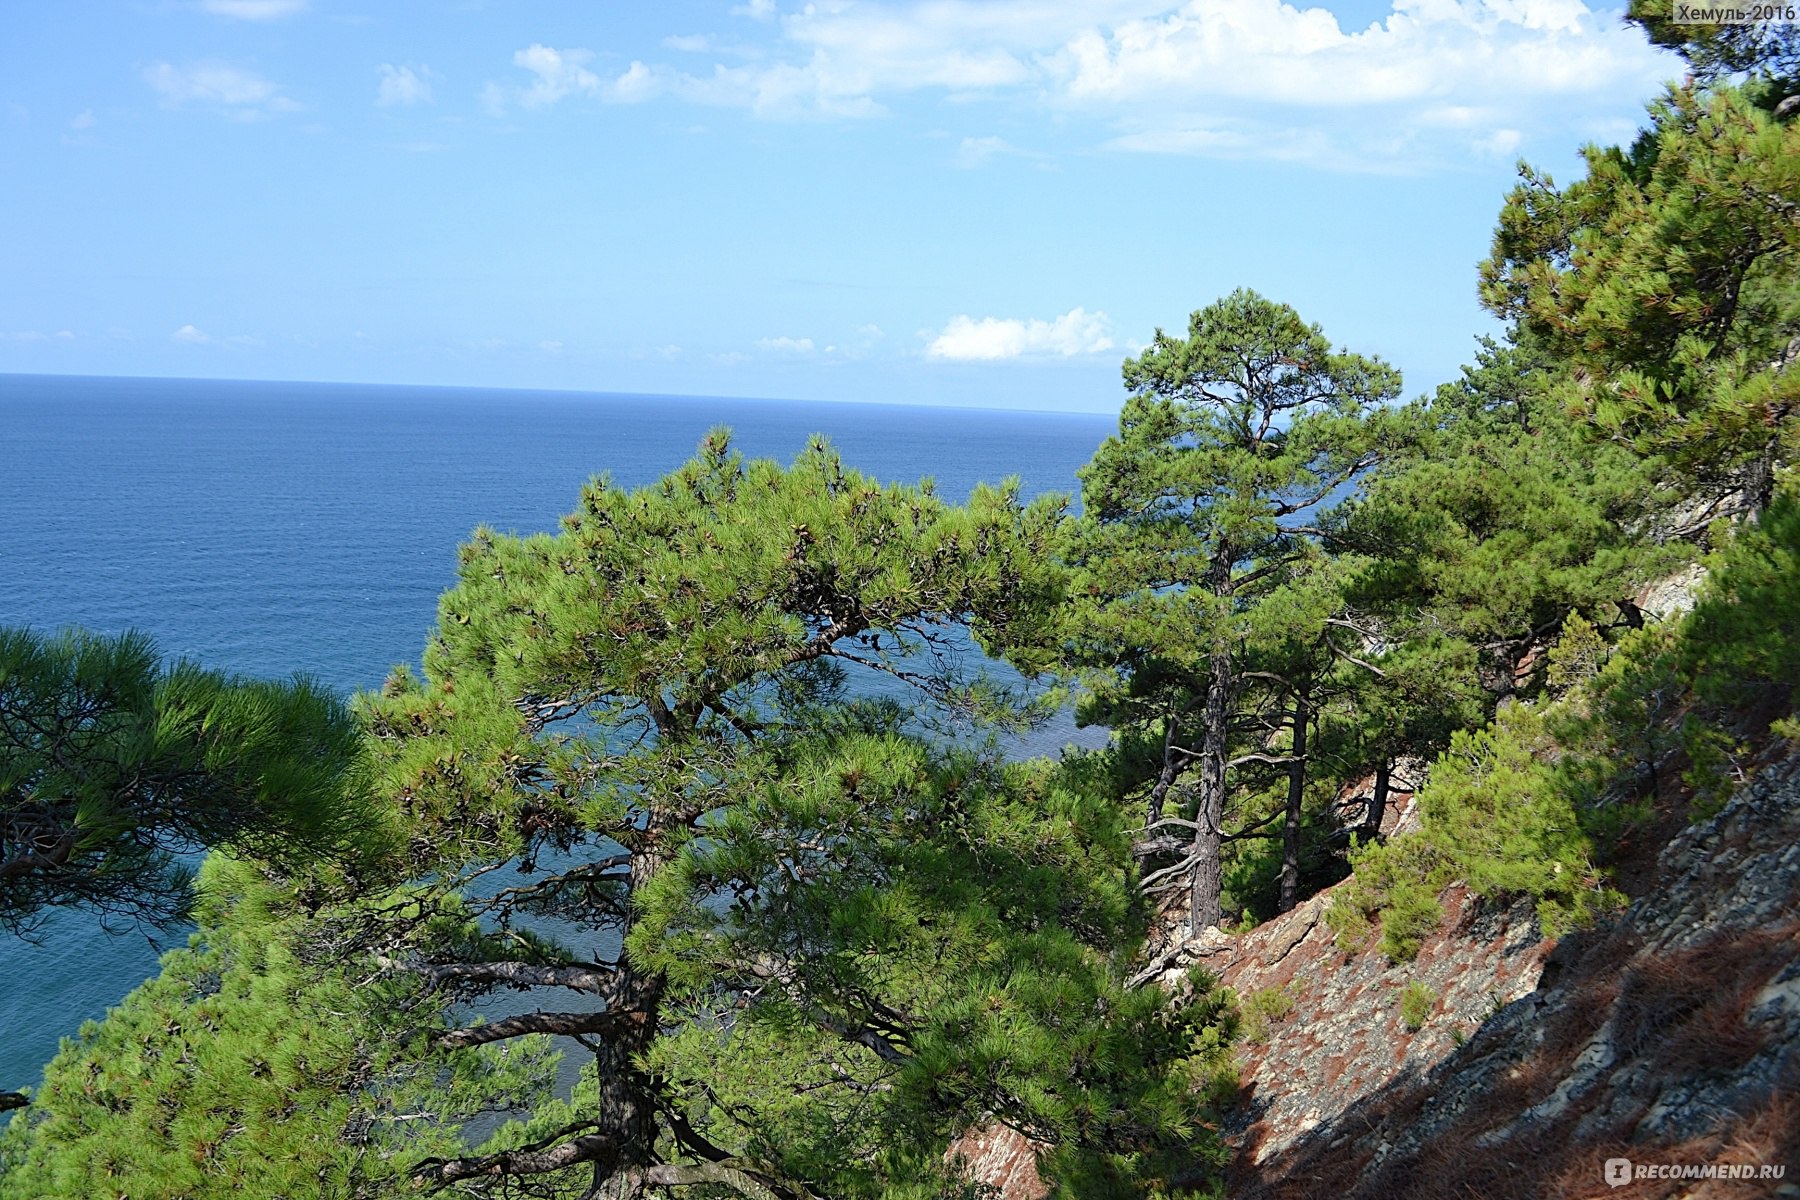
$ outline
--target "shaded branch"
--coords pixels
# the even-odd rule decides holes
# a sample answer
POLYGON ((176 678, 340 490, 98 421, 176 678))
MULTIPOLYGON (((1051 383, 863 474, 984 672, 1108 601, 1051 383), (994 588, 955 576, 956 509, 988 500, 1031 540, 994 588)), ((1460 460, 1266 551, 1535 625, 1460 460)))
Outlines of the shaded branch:
POLYGON ((506 1018, 492 1023, 467 1027, 438 1035, 438 1043, 448 1048, 466 1048, 535 1033, 544 1033, 571 1036, 582 1034, 611 1034, 627 1027, 646 1024, 650 1017, 642 1011, 609 1011, 588 1013, 557 1013, 537 1012, 506 1018))
POLYGON ((691 1164, 659 1164, 632 1169, 590 1191, 582 1200, 635 1200, 651 1189, 682 1188, 703 1186, 726 1187, 754 1200, 822 1200, 817 1194, 804 1185, 780 1176, 766 1164, 754 1160, 731 1159, 722 1161, 691 1164))
POLYGON ((521 988, 553 986, 605 995, 618 976, 615 969, 599 965, 542 966, 516 961, 469 963, 408 964, 381 957, 376 961, 385 968, 405 971, 421 976, 434 988, 449 982, 509 986, 521 988))
POLYGON ((1191 855, 1178 863, 1151 873, 1139 881, 1139 888, 1148 894, 1162 889, 1156 886, 1166 880, 1171 880, 1192 870, 1199 861, 1197 856, 1191 855))
POLYGON ((549 1173, 584 1163, 616 1158, 618 1151, 610 1139, 599 1135, 590 1135, 563 1142, 563 1138, 581 1129, 593 1128, 592 1122, 581 1122, 569 1125, 541 1140, 517 1149, 477 1158, 423 1160, 414 1171, 415 1180, 435 1185, 436 1191, 463 1180, 549 1173))

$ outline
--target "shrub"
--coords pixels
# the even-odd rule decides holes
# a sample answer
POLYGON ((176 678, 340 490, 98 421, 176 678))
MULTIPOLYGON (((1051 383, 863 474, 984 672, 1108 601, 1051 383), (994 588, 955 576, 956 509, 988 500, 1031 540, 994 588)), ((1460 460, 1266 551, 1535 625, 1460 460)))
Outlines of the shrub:
POLYGON ((1252 992, 1240 1001, 1243 1037, 1254 1044, 1268 1040, 1271 1026, 1287 1019, 1294 1010, 1296 998, 1290 987, 1269 987, 1252 992))
POLYGON ((1422 1028, 1437 1003, 1436 993, 1422 982, 1413 981, 1402 991, 1400 1002, 1402 1020, 1409 1031, 1416 1032, 1422 1028))
POLYGON ((1444 916, 1436 896, 1454 876, 1454 865, 1433 839, 1415 831, 1383 843, 1369 843, 1351 852, 1352 880, 1340 890, 1325 918, 1342 952, 1353 953, 1367 937, 1371 917, 1379 914, 1382 932, 1381 948, 1393 961, 1406 961, 1416 956, 1423 942, 1444 916))

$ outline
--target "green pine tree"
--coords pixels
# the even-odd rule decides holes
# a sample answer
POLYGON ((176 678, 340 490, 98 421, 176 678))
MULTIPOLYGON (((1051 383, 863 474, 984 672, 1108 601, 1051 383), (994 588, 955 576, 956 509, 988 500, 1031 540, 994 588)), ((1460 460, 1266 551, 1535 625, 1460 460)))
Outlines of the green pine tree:
POLYGON ((416 1168, 421 1184, 464 1189, 548 1188, 619 1196, 702 1186, 753 1196, 956 1194, 941 1152, 953 1133, 981 1121, 1004 1120, 1055 1145, 1054 1171, 1128 1194, 1131 1170, 1207 1155, 1189 1080, 1217 1055, 1224 1010, 1205 988, 1189 1004, 1123 988, 1120 952, 1133 938, 1124 844, 1111 812, 1050 775, 945 747, 938 728, 997 711, 994 690, 958 673, 959 625, 990 646, 1041 620, 1063 584, 1052 552, 1061 502, 1020 506, 1013 489, 979 489, 967 507, 948 506, 927 487, 882 486, 848 469, 820 442, 787 467, 740 458, 716 432, 693 461, 658 484, 628 492, 596 479, 557 534, 513 539, 482 531, 464 551, 460 584, 444 596, 421 679, 400 671, 366 709, 386 792, 410 836, 407 869, 486 922, 492 934, 460 954, 417 942, 404 915, 357 935, 389 963, 453 987, 473 1005, 494 985, 538 986, 530 1012, 438 1032, 441 1046, 499 1045, 532 1032, 579 1037, 594 1059, 575 1101, 544 1106, 505 1150, 433 1158, 416 1168), (601 945, 580 955, 523 932, 526 915, 551 918, 601 945), (893 688, 886 699, 850 700, 851 677, 893 688), (523 882, 489 883, 503 863, 525 874, 523 882))
POLYGON ((1222 852, 1235 773, 1271 758, 1261 747, 1271 732, 1259 700, 1271 692, 1284 698, 1289 750, 1307 725, 1308 664, 1294 678, 1251 665, 1284 639, 1313 644, 1326 637, 1325 612, 1317 603, 1296 604, 1285 618, 1255 619, 1258 607, 1319 567, 1327 535, 1318 513, 1402 436, 1381 408, 1399 393, 1400 375, 1381 361, 1337 350, 1290 308, 1240 290, 1192 316, 1185 339, 1158 332, 1152 346, 1123 368, 1129 392, 1116 437, 1108 438, 1082 472, 1084 510, 1067 550, 1074 572, 1060 634, 1061 659, 1084 676, 1091 693, 1084 715, 1119 730, 1125 774, 1144 798, 1147 853, 1176 859, 1145 874, 1145 887, 1186 887, 1191 929, 1217 924, 1221 915, 1222 852), (1169 801, 1192 793, 1182 816, 1168 814, 1169 801))

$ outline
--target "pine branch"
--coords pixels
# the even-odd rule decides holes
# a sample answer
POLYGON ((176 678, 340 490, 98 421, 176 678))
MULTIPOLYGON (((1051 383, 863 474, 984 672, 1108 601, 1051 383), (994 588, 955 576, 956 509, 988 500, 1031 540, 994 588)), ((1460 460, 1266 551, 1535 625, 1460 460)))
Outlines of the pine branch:
POLYGON ((702 1186, 725 1187, 753 1200, 823 1200, 820 1196, 805 1185, 779 1176, 766 1164, 753 1160, 732 1159, 724 1161, 690 1164, 659 1164, 629 1169, 587 1193, 583 1200, 637 1200, 652 1189, 685 1188, 702 1186))
POLYGON ((414 1169, 414 1180, 432 1185, 435 1192, 465 1180, 543 1174, 590 1162, 616 1159, 618 1150, 609 1137, 591 1135, 564 1142, 563 1138, 579 1130, 593 1128, 593 1122, 578 1122, 566 1126, 545 1138, 515 1150, 477 1158, 425 1159, 414 1169))
POLYGON ((622 1028, 647 1022, 648 1014, 635 1010, 609 1011, 588 1013, 559 1013, 537 1012, 506 1018, 492 1023, 461 1028, 438 1035, 438 1043, 449 1048, 467 1048, 535 1033, 566 1035, 616 1033, 622 1028))
POLYGON ((405 963, 379 956, 376 961, 385 968, 406 971, 423 977, 434 988, 449 982, 492 985, 501 984, 521 988, 553 986, 606 995, 617 978, 617 970, 603 965, 567 965, 555 966, 535 965, 519 961, 435 963, 405 963))

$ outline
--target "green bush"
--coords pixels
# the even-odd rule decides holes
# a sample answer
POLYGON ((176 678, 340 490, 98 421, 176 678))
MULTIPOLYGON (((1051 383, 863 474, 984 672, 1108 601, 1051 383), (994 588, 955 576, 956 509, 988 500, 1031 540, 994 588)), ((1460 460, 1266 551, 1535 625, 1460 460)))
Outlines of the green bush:
POLYGON ((1296 998, 1291 984, 1287 987, 1270 987, 1251 992, 1239 1002, 1242 1024, 1242 1036, 1248 1041, 1259 1044, 1268 1040, 1271 1027, 1287 1019, 1294 1011, 1296 998))
POLYGON ((1800 495, 1792 484, 1778 491, 1754 524, 1741 528, 1722 550, 1712 576, 1688 619, 1682 646, 1682 665, 1701 699, 1715 707, 1735 711, 1754 711, 1774 704, 1791 713, 1800 683, 1800 495))
POLYGON ((1414 981, 1406 986, 1401 995, 1400 1004, 1402 1020, 1409 1031, 1416 1032, 1422 1028, 1436 1004, 1437 998, 1436 993, 1422 982, 1414 981))
POLYGON ((1341 951, 1352 954, 1367 939, 1371 917, 1380 916, 1382 951, 1395 961, 1410 960, 1444 916, 1436 895, 1455 877, 1454 864, 1434 839, 1416 832, 1399 836, 1385 843, 1368 843, 1351 852, 1353 874, 1350 882, 1340 889, 1325 917, 1341 951))

